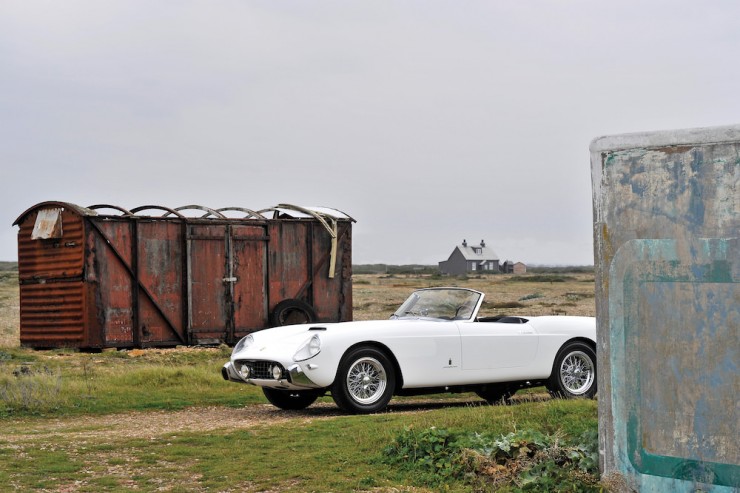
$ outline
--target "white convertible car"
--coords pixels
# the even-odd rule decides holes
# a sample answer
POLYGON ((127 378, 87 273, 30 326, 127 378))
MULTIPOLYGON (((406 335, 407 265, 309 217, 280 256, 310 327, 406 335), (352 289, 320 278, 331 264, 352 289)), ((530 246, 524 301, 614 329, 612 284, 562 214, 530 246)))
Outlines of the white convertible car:
POLYGON ((341 409, 354 413, 371 413, 384 410, 393 395, 414 395, 445 392, 472 392, 491 403, 508 398, 520 388, 543 385, 553 394, 565 397, 593 397, 596 392, 595 319, 590 317, 556 316, 518 317, 477 317, 485 294, 474 290, 461 288, 431 288, 414 291, 389 320, 307 324, 277 327, 256 332, 241 339, 234 348, 230 360, 222 368, 223 379, 260 386, 271 403, 282 409, 303 409, 328 392, 341 409))

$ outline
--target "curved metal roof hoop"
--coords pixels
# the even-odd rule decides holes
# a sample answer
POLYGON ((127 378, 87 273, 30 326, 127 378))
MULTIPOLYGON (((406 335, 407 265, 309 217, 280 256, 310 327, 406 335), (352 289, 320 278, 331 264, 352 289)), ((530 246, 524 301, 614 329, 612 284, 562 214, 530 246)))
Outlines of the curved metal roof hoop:
POLYGON ((331 217, 300 206, 288 204, 278 204, 274 209, 283 209, 292 210, 306 214, 311 216, 318 220, 326 228, 328 232, 336 237, 336 233, 330 225, 326 221, 323 217, 331 217))
POLYGON ((127 216, 133 216, 132 212, 126 209, 119 206, 108 204, 97 204, 86 207, 91 210, 106 209, 111 209, 116 210, 123 213, 122 215, 127 216))
MULTIPOLYGON (((245 218, 253 217, 257 219, 268 219, 259 213, 261 212, 251 210, 251 209, 239 207, 226 207, 217 209, 215 210, 219 212, 235 211, 242 212, 246 214, 245 218)), ((205 217, 207 216, 202 216, 205 217)))
POLYGON ((162 206, 154 205, 144 205, 131 209, 132 213, 136 214, 141 211, 151 209, 167 211, 168 215, 170 213, 175 215, 182 219, 186 219, 186 217, 178 212, 170 208, 162 206))
POLYGON ((267 208, 258 210, 257 213, 261 215, 268 212, 272 211, 273 213, 273 219, 277 218, 279 214, 279 212, 276 208, 272 207, 271 208, 267 208))
MULTIPOLYGON (((220 219, 228 219, 224 215, 217 211, 213 209, 203 206, 192 204, 193 205, 188 205, 175 208, 174 211, 193 210, 199 210, 204 211, 208 213, 201 217, 207 217, 211 215, 218 217, 220 219)), ((163 217, 169 216, 170 212, 163 214, 163 217)))
POLYGON ((343 215, 354 223, 358 222, 354 219, 354 218, 345 212, 341 210, 332 207, 320 206, 322 209, 326 209, 330 210, 335 211, 343 215))
POLYGON ((97 215, 97 212, 71 203, 58 201, 47 201, 36 204, 25 211, 14 221, 13 226, 18 225, 29 214, 34 210, 52 207, 67 209, 81 216, 92 216, 97 215))
POLYGON ((318 220, 325 228, 329 233, 331 237, 331 246, 329 270, 328 278, 334 278, 335 276, 338 232, 338 223, 337 219, 327 214, 323 214, 304 207, 288 204, 278 204, 277 209, 279 208, 297 211, 311 216, 318 220), (331 225, 327 223, 326 218, 330 221, 331 225))

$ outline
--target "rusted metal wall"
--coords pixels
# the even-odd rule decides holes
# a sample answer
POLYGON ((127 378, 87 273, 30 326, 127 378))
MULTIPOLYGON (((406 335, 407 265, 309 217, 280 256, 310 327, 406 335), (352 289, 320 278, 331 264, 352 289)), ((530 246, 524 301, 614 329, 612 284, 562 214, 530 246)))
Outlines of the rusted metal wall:
POLYGON ((740 489, 740 375, 738 371, 740 306, 740 125, 725 127, 625 135, 595 139, 590 146, 593 184, 599 383, 599 423, 602 472, 622 491, 675 492, 728 492, 740 489))
POLYGON ((20 224, 18 240, 20 299, 20 322, 23 329, 22 342, 32 345, 43 342, 50 331, 55 332, 55 337, 61 344, 75 346, 84 340, 84 323, 87 292, 83 281, 84 275, 84 223, 82 217, 72 210, 61 211, 60 221, 65 225, 65 236, 46 239, 33 239, 35 220, 20 224))
POLYGON ((19 274, 21 297, 21 345, 33 347, 71 347, 88 348, 169 346, 183 344, 232 343, 250 332, 273 325, 314 320, 331 322, 352 320, 351 273, 351 226, 353 219, 340 212, 315 211, 284 205, 257 212, 231 207, 243 216, 235 219, 212 209, 192 206, 176 209, 148 205, 130 211, 106 204, 87 208, 60 202, 45 202, 28 209, 18 219, 19 274), (196 209, 198 217, 184 217, 183 209, 196 209), (157 215, 144 214, 153 209, 157 215))

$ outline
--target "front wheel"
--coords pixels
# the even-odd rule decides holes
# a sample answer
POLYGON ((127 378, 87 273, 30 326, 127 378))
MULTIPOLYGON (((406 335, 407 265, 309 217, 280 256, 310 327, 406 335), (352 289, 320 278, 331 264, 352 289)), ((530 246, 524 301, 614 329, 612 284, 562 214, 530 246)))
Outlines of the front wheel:
POLYGON ((395 374, 393 365, 384 352, 371 347, 361 347, 351 351, 342 359, 331 391, 333 399, 341 409, 356 414, 366 414, 378 412, 385 408, 393 395, 395 388, 395 374))
POLYGON ((595 352, 590 345, 582 342, 571 342, 562 347, 556 356, 551 376, 547 383, 547 388, 553 396, 569 398, 583 397, 588 398, 593 398, 597 390, 597 384, 596 379, 597 373, 595 352))
POLYGON ((320 394, 318 391, 305 391, 279 390, 267 387, 263 387, 263 393, 270 403, 279 408, 285 410, 301 410, 306 408, 316 401, 320 394))

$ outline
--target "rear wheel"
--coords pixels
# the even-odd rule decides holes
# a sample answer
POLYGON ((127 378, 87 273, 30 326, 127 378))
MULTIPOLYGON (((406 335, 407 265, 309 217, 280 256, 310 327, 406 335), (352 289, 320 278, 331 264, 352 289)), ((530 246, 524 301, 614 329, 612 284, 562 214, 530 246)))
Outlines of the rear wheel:
POLYGON ((578 397, 593 398, 596 393, 597 387, 596 377, 597 373, 595 352, 589 344, 577 341, 564 345, 556 356, 551 376, 547 383, 547 388, 554 397, 574 398, 578 397))
POLYGON ((288 410, 301 410, 306 408, 312 404, 321 394, 321 392, 309 390, 304 391, 284 390, 280 390, 263 387, 263 393, 270 403, 281 409, 288 410))
POLYGON ((386 407, 395 390, 395 374, 393 365, 388 357, 380 350, 370 347, 361 347, 350 351, 342 360, 331 390, 333 399, 340 408, 346 411, 357 414, 366 414, 378 412, 386 407))

